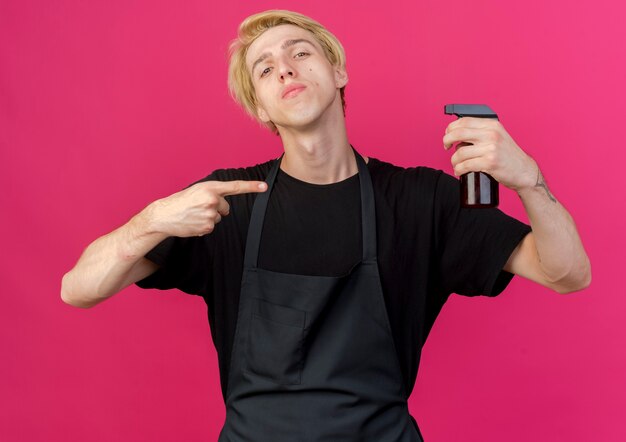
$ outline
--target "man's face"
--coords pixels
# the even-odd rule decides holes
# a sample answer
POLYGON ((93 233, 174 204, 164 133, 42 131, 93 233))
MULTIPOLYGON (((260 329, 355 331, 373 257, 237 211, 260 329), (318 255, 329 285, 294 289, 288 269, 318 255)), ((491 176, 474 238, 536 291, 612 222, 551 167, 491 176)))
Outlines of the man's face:
POLYGON ((346 85, 347 77, 345 70, 332 66, 327 59, 321 46, 310 32, 294 25, 287 24, 274 27, 264 32, 250 45, 246 57, 246 64, 251 75, 257 98, 257 113, 262 122, 272 121, 277 127, 287 127, 304 128, 309 127, 319 119, 330 106, 338 106, 341 112, 340 88, 346 85))

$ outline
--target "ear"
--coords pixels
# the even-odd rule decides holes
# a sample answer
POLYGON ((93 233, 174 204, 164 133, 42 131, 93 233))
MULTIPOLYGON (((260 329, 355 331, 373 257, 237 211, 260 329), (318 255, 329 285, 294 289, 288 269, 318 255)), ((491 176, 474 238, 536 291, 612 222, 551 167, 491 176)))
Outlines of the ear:
POLYGON ((270 119, 266 111, 259 105, 257 105, 257 115, 260 120, 264 123, 266 123, 270 121, 270 119))
POLYGON ((335 79, 336 87, 340 89, 344 87, 347 83, 348 81, 348 77, 347 72, 345 68, 335 67, 335 79))

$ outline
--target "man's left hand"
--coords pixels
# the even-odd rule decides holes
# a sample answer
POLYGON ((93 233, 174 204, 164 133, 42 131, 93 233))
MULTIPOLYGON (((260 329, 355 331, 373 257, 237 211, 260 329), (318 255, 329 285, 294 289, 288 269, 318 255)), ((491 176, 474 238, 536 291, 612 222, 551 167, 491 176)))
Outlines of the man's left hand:
POLYGON ((503 185, 516 191, 535 185, 537 180, 538 167, 535 161, 520 148, 507 132, 498 120, 485 118, 463 117, 454 121, 447 126, 446 133, 443 138, 444 147, 448 149, 456 143, 460 143, 451 159, 455 175, 457 176, 474 171, 486 172, 503 185))

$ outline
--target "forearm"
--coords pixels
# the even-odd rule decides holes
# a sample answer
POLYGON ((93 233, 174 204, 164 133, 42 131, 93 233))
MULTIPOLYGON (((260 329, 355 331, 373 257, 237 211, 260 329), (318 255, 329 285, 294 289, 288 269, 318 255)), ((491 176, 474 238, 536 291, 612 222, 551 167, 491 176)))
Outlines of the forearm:
POLYGON ((540 270, 549 282, 563 292, 577 290, 588 286, 591 278, 590 263, 572 217, 550 191, 538 167, 536 184, 517 191, 524 206, 532 228, 540 270))
POLYGON ((129 222, 108 234, 97 239, 87 247, 72 270, 65 275, 62 280, 61 297, 65 302, 80 307, 90 307, 106 299, 155 270, 156 266, 146 262, 144 255, 167 236, 153 230, 147 214, 148 208, 132 218, 129 222), (142 264, 138 269, 137 264, 142 264))

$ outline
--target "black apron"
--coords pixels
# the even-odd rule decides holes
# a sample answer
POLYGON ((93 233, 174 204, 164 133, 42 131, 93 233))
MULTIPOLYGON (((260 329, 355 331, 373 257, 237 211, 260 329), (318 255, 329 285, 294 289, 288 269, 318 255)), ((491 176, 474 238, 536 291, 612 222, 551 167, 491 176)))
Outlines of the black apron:
POLYGON ((363 260, 342 276, 312 276, 281 273, 257 268, 259 248, 265 213, 282 157, 276 161, 267 178, 268 190, 257 195, 253 206, 246 244, 240 300, 226 395, 226 419, 218 442, 316 442, 321 441, 344 442, 423 442, 416 421, 408 414, 407 397, 383 296, 377 264, 375 202, 370 175, 363 158, 355 151, 360 179, 363 243, 363 260))

